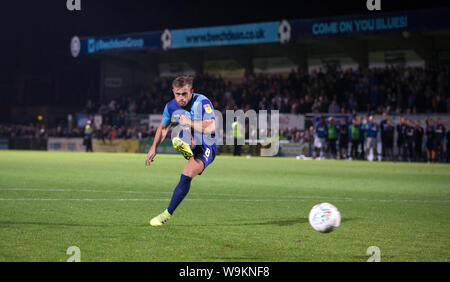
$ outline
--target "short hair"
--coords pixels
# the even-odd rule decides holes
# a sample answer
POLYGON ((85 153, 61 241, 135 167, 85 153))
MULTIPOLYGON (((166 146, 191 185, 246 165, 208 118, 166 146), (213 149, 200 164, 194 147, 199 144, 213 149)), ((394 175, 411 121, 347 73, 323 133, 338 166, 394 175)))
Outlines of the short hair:
POLYGON ((175 88, 181 88, 187 85, 193 86, 193 82, 194 78, 193 76, 186 75, 182 75, 175 78, 172 83, 172 87, 175 88))

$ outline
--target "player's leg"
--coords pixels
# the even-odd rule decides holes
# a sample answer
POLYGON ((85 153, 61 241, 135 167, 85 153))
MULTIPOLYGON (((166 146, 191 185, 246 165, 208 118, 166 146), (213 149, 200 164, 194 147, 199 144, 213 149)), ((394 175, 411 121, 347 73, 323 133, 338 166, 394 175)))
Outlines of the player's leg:
POLYGON ((182 172, 179 183, 174 191, 168 208, 168 212, 172 215, 175 210, 188 193, 190 189, 190 185, 193 178, 202 172, 204 168, 204 163, 199 159, 194 157, 189 160, 182 172))
POLYGON ((439 155, 437 159, 439 161, 437 162, 442 162, 443 160, 443 144, 441 140, 439 143, 438 141, 438 151, 439 155))
POLYGON ((371 150, 370 145, 370 137, 367 137, 365 143, 366 141, 365 148, 365 155, 367 160, 369 160, 370 148, 371 150))
POLYGON ((356 159, 357 157, 357 141, 353 140, 351 142, 351 159, 356 159))
POLYGON ((189 192, 192 179, 203 171, 204 167, 204 163, 199 159, 194 157, 189 159, 188 162, 182 172, 179 182, 174 191, 170 202, 168 208, 164 212, 159 215, 155 217, 150 221, 150 225, 155 226, 160 226, 166 223, 171 217, 175 210, 183 200, 189 192))
POLYGON ((381 155, 378 151, 378 146, 376 138, 374 138, 373 150, 374 154, 374 159, 377 158, 379 162, 380 161, 382 160, 382 156, 381 155))

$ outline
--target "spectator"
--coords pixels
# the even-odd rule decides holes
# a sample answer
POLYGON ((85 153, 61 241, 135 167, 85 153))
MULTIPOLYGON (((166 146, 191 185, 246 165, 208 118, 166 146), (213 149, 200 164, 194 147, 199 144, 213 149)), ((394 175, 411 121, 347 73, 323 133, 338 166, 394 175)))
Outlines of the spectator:
POLYGON ((320 116, 319 122, 316 123, 315 129, 316 137, 314 143, 315 144, 316 158, 321 159, 325 159, 324 153, 326 152, 326 140, 328 131, 327 124, 326 124, 324 116, 320 116))
POLYGON ((394 161, 393 149, 394 141, 394 127, 391 119, 388 119, 387 123, 385 127, 384 135, 385 147, 384 147, 386 152, 385 155, 385 159, 387 160, 394 161))
POLYGON ((405 132, 405 152, 406 150, 405 156, 405 160, 407 160, 410 162, 414 160, 414 142, 416 138, 415 135, 415 129, 412 120, 407 121, 407 126, 405 132))
POLYGON ((400 159, 404 160, 404 149, 405 137, 406 125, 406 121, 404 117, 402 116, 400 116, 399 123, 396 128, 397 132, 397 141, 398 155, 399 159, 400 159))
POLYGON ((426 138, 427 158, 427 162, 430 163, 435 163, 436 141, 434 123, 433 119, 428 119, 427 121, 427 125, 425 130, 426 138))
POLYGON ((450 129, 448 132, 447 130, 446 137, 446 141, 447 143, 446 142, 447 147, 446 145, 447 155, 447 160, 446 158, 447 163, 450 162, 450 129))
POLYGON ((385 138, 384 133, 386 129, 387 123, 389 117, 387 112, 384 112, 382 118, 383 118, 381 122, 380 123, 379 130, 380 128, 380 133, 382 149, 382 156, 384 159, 385 155, 385 146, 386 142, 385 138))
POLYGON ((346 120, 345 118, 340 120, 339 131, 339 159, 344 159, 348 158, 348 148, 349 140, 348 136, 349 128, 346 120))
POLYGON ((341 113, 340 112, 340 108, 338 104, 337 103, 336 99, 333 99, 332 103, 329 105, 328 109, 328 113, 333 114, 341 113))
POLYGON ((239 142, 244 142, 243 138, 245 137, 244 134, 244 129, 242 125, 237 119, 235 116, 235 119, 233 123, 232 124, 233 133, 234 145, 234 151, 233 155, 236 156, 240 156, 241 154, 241 143, 239 142))
POLYGON ((360 122, 359 124, 361 129, 360 134, 360 138, 359 143, 361 147, 361 151, 360 154, 359 159, 363 160, 366 158, 365 153, 365 145, 367 134, 367 125, 368 119, 367 117, 365 121, 363 116, 360 117, 360 122))
POLYGON ((416 121, 415 136, 415 142, 414 140, 415 146, 415 161, 422 161, 422 150, 423 144, 424 130, 419 119, 416 121))
POLYGON ((440 118, 438 116, 437 120, 437 124, 435 127, 436 148, 436 157, 438 162, 444 161, 444 155, 443 157, 444 149, 444 141, 446 132, 446 128, 445 127, 442 123, 440 118))
POLYGON ((349 136, 351 143, 351 149, 350 158, 351 160, 359 158, 358 157, 358 148, 360 143, 361 137, 361 127, 358 123, 358 122, 357 117, 353 118, 351 127, 349 129, 349 136))
POLYGON ((92 145, 92 138, 93 130, 91 126, 91 121, 89 120, 88 119, 87 123, 84 128, 84 142, 83 142, 86 147, 86 152, 93 152, 92 145))
POLYGON ((327 134, 327 139, 328 143, 327 146, 328 156, 331 158, 337 158, 337 147, 336 149, 337 144, 338 134, 338 130, 335 124, 335 121, 333 117, 329 117, 329 122, 327 134))
POLYGON ((377 143, 378 125, 376 124, 373 116, 370 116, 367 123, 366 128, 367 135, 366 140, 366 147, 365 145, 366 151, 366 158, 369 159, 369 155, 371 148, 373 151, 373 159, 374 159, 380 156, 378 156, 377 147, 377 143))

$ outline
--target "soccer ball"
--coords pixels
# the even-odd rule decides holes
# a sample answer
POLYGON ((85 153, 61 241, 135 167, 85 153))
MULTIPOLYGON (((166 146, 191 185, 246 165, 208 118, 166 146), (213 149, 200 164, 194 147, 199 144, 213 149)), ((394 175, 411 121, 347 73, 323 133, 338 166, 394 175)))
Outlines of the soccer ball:
POLYGON ((333 205, 329 203, 321 203, 314 206, 311 210, 309 214, 309 222, 313 229, 319 232, 327 233, 332 231, 340 225, 341 217, 340 213, 337 208, 333 205))

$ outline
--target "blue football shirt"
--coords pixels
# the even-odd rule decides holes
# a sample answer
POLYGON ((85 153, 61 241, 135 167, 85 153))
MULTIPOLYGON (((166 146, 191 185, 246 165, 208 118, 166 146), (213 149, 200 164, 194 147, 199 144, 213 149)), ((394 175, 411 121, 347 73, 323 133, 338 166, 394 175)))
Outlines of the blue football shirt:
MULTIPOLYGON (((181 115, 185 115, 192 120, 197 121, 203 121, 215 119, 214 109, 210 100, 206 96, 197 93, 193 93, 192 99, 186 107, 180 107, 174 98, 166 104, 163 114, 162 123, 167 126, 169 125, 174 127, 179 125, 179 120, 181 115)), ((178 136, 193 147, 197 145, 212 145, 216 143, 215 134, 204 134, 191 130, 189 126, 182 126, 178 136), (191 136, 193 133, 194 144, 192 144, 191 136)))

